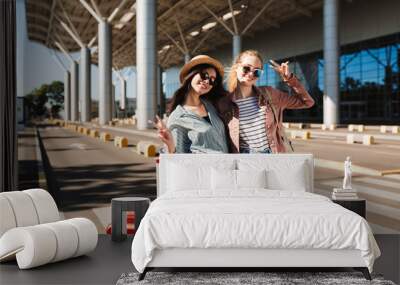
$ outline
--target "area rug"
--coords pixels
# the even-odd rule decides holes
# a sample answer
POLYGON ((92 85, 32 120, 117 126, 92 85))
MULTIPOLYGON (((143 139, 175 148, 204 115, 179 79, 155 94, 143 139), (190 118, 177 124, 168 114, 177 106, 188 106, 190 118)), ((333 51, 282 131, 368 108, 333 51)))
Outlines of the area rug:
POLYGON ((381 275, 372 275, 373 281, 367 281, 360 272, 148 272, 144 280, 138 281, 139 273, 132 273, 122 274, 116 284, 119 285, 126 285, 141 284, 139 285, 151 284, 164 285, 162 284, 177 285, 195 284, 232 285, 262 284, 273 285, 296 285, 300 284, 343 285, 356 285, 360 284, 377 285, 396 285, 392 281, 384 280, 381 275))

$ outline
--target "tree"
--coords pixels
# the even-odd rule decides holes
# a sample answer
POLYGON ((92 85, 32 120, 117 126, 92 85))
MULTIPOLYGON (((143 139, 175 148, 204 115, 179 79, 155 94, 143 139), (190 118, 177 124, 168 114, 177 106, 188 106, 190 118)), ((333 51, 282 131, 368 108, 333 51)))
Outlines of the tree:
POLYGON ((50 106, 50 111, 51 117, 55 118, 59 117, 59 111, 63 109, 64 103, 64 86, 63 82, 57 81, 53 81, 49 86, 47 94, 48 102, 50 106))
POLYGON ((63 109, 64 97, 64 84, 59 81, 54 81, 50 84, 44 84, 38 88, 36 88, 30 93, 25 96, 25 101, 29 111, 29 118, 42 118, 50 116, 51 117, 59 117, 59 111, 63 109))

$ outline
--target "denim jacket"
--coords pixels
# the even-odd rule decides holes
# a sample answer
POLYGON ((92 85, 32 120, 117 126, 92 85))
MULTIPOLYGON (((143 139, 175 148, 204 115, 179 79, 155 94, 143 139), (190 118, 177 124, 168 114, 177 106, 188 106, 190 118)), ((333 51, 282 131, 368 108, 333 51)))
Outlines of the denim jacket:
POLYGON ((176 153, 228 153, 228 148, 227 139, 224 125, 218 114, 212 104, 206 100, 201 99, 206 109, 211 122, 211 124, 203 118, 192 112, 185 109, 179 105, 176 108, 170 115, 168 119, 167 126, 171 132, 176 146, 176 153))

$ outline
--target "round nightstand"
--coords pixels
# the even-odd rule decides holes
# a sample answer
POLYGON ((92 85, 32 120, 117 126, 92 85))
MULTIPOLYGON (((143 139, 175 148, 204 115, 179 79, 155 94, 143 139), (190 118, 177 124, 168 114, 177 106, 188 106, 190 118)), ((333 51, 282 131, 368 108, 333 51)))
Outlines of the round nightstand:
POLYGON ((144 216, 150 204, 150 199, 142 197, 121 197, 119 198, 113 198, 111 202, 112 218, 112 241, 122 241, 126 239, 126 234, 122 232, 123 227, 123 223, 127 223, 126 222, 123 217, 124 217, 123 213, 127 211, 134 211, 136 216, 135 223, 135 229, 138 228, 141 220, 144 216))

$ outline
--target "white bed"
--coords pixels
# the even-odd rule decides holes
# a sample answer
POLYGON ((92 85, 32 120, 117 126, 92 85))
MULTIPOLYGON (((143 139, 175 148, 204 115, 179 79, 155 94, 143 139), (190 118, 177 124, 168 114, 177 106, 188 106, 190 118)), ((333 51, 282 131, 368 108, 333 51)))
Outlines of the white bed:
POLYGON ((352 267, 361 269, 367 279, 375 261, 380 252, 367 222, 360 216, 334 203, 327 198, 313 193, 313 156, 308 154, 290 154, 268 155, 243 154, 171 155, 166 154, 161 156, 158 172, 158 197, 151 205, 139 227, 132 244, 132 261, 137 270, 142 273, 141 280, 149 269, 156 267, 315 267, 352 267))

